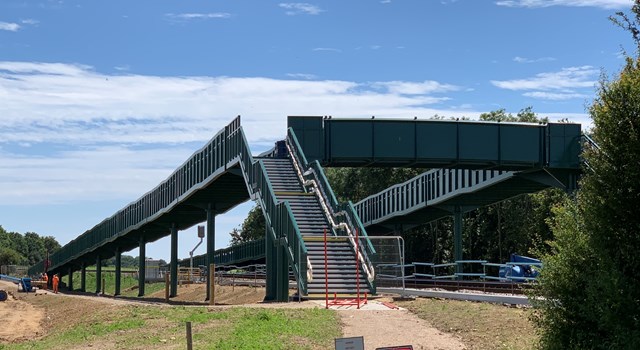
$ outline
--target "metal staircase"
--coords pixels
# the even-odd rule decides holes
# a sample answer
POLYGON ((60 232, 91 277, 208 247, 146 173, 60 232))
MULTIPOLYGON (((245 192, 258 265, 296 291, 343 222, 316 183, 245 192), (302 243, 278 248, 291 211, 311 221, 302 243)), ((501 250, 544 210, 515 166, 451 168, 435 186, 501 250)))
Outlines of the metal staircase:
POLYGON ((307 298, 314 298, 324 297, 327 290, 331 293, 336 293, 342 296, 356 294, 358 289, 357 275, 360 276, 360 293, 371 293, 371 289, 367 287, 367 281, 362 270, 356 273, 356 254, 347 236, 341 237, 336 236, 327 217, 330 213, 323 208, 318 190, 312 187, 313 192, 308 192, 302 182, 303 178, 298 173, 289 154, 277 156, 286 158, 263 158, 262 161, 278 202, 288 202, 307 251, 307 256, 310 263, 309 270, 313 272, 307 282, 307 298), (326 270, 325 267, 325 249, 324 234, 326 230, 329 237, 326 244, 326 270))

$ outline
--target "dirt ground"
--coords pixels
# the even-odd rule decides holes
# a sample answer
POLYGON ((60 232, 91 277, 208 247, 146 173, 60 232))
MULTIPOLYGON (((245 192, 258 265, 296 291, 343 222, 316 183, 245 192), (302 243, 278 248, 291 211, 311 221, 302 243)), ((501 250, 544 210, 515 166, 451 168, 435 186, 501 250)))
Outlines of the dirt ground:
MULTIPOLYGON (((0 330, 0 344, 38 338, 44 336, 51 327, 51 322, 57 322, 57 326, 64 326, 65 321, 71 328, 74 323, 74 314, 79 315, 99 309, 134 304, 156 305, 160 307, 171 307, 163 302, 165 291, 159 291, 142 299, 128 298, 97 297, 89 294, 82 295, 61 293, 56 295, 39 290, 39 293, 26 295, 20 293, 17 298, 13 297, 0 305, 0 318, 4 323, 0 330), (28 302, 39 297, 38 305, 43 305, 47 310, 36 308, 28 302), (77 299, 85 299, 85 302, 77 303, 77 299), (64 315, 59 312, 54 310, 64 310, 64 315), (55 308, 47 307, 54 304, 55 308)), ((390 309, 375 301, 370 301, 369 305, 357 311, 354 307, 340 307, 337 311, 341 319, 344 337, 364 336, 366 350, 384 346, 413 345, 413 349, 466 349, 459 338, 451 334, 441 332, 405 309, 390 309)), ((259 288, 240 286, 216 286, 215 301, 216 307, 228 307, 234 305, 240 305, 249 307, 286 308, 324 308, 324 301, 312 301, 285 303, 262 303, 265 293, 264 288, 259 288)), ((186 304, 190 303, 203 305, 206 290, 204 285, 179 286, 177 298, 171 298, 174 304, 186 304)), ((3 289, 16 293, 15 285, 1 281, 3 289)))
POLYGON ((441 332, 431 326, 423 320, 406 310, 340 310, 339 314, 343 323, 343 337, 349 337, 364 336, 365 349, 373 349, 381 347, 412 345, 414 350, 433 350, 437 349, 456 350, 465 349, 464 344, 453 335, 441 332))
POLYGON ((0 281, 0 289, 7 291, 9 295, 7 300, 0 303, 0 319, 2 322, 0 329, 0 343, 8 343, 26 340, 41 336, 45 333, 43 326, 45 311, 42 309, 36 308, 30 304, 15 297, 17 290, 17 286, 10 282, 4 281, 0 281))

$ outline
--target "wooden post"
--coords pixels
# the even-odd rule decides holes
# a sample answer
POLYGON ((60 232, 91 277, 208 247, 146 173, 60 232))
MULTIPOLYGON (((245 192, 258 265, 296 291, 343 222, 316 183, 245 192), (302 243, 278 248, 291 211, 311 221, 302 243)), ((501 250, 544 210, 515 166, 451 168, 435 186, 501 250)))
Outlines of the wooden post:
POLYGON ((193 349, 192 338, 192 331, 191 322, 187 321, 186 324, 186 336, 187 346, 187 350, 191 350, 193 349))
POLYGON ((165 301, 168 302, 169 300, 170 292, 169 294, 170 286, 169 273, 165 273, 165 301))
POLYGON ((102 286, 101 295, 105 295, 105 278, 102 278, 102 286))
POLYGON ((214 302, 215 296, 215 263, 214 265, 213 263, 209 265, 209 273, 210 289, 210 293, 209 304, 211 305, 215 305, 215 300, 214 302))

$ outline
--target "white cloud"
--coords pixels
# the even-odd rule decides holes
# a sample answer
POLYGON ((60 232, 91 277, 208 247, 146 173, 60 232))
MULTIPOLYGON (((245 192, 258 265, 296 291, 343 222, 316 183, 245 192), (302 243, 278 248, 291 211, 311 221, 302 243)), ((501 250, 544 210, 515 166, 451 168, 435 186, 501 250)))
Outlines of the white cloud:
POLYGON ((389 4, 393 1, 389 0, 380 0, 379 2, 382 4, 389 4))
POLYGON ((103 74, 88 66, 76 64, 18 62, 0 62, 0 146, 0 205, 17 205, 35 203, 65 203, 88 198, 134 200, 165 178, 194 151, 202 146, 236 115, 242 115, 242 124, 253 151, 258 154, 286 135, 286 115, 332 115, 336 117, 413 117, 427 118, 436 114, 451 117, 477 117, 481 112, 451 108, 433 108, 429 105, 450 99, 444 93, 463 90, 457 86, 433 81, 413 82, 396 81, 384 82, 361 82, 334 80, 317 81, 252 77, 245 78, 200 76, 168 77, 141 75, 103 74))
POLYGON ((151 150, 136 150, 119 146, 93 147, 59 153, 48 157, 19 154, 4 153, 0 152, 0 191, 3 195, 0 200, 0 205, 18 205, 48 203, 63 203, 79 199, 98 198, 105 200, 124 198, 136 199, 146 191, 154 187, 169 175, 193 153, 193 149, 182 147, 177 148, 173 147, 155 148, 151 150))
POLYGON ((114 66, 114 69, 120 71, 128 71, 132 68, 128 65, 121 65, 119 66, 114 66))
MULTIPOLYGON (((74 64, 17 62, 0 62, 0 100, 5 101, 0 106, 0 144, 21 142, 90 145, 98 143, 129 144, 170 144, 205 141, 234 116, 240 114, 249 119, 246 130, 256 129, 256 134, 248 134, 251 142, 270 142, 283 135, 286 115, 336 115, 340 112, 347 116, 371 115, 390 116, 444 114, 424 107, 444 100, 446 96, 432 97, 427 94, 458 90, 455 86, 431 81, 417 82, 403 82, 399 81, 363 83, 343 81, 278 80, 258 77, 248 78, 218 77, 167 77, 136 75, 111 75, 98 73, 90 67, 74 64)), ((297 76, 306 79, 311 76, 297 76)))
POLYGON ((321 47, 311 49, 314 51, 321 51, 338 52, 343 52, 339 49, 335 48, 321 47))
POLYGON ((191 20, 196 20, 217 19, 224 19, 232 17, 230 13, 184 13, 178 14, 168 13, 164 15, 171 19, 176 20, 180 20, 184 21, 191 20))
POLYGON ((288 11, 284 12, 288 15, 297 15, 302 14, 313 15, 317 15, 325 11, 318 7, 318 6, 307 3, 280 3, 278 6, 288 11))
POLYGON ((22 25, 23 24, 32 25, 36 25, 40 23, 38 20, 32 19, 28 18, 30 19, 27 19, 21 20, 22 25))
POLYGON ((523 94, 524 96, 541 99, 558 101, 560 100, 564 100, 580 98, 585 98, 585 99, 590 97, 589 95, 585 94, 570 92, 564 93, 566 92, 553 92, 536 91, 532 92, 528 92, 523 94))
POLYGON ((594 86, 595 82, 594 78, 596 77, 599 71, 591 66, 574 67, 564 68, 558 72, 540 73, 533 77, 525 79, 505 80, 506 81, 492 80, 491 83, 500 88, 512 90, 557 90, 577 88, 590 88, 594 86))
POLYGON ((513 58, 513 62, 514 61, 518 63, 530 63, 545 62, 549 62, 554 61, 557 59, 553 57, 545 57, 535 58, 533 59, 517 56, 513 58))
POLYGON ((590 96, 585 92, 575 91, 578 89, 587 89, 592 90, 596 82, 595 79, 598 73, 598 70, 590 66, 564 68, 558 72, 540 73, 531 78, 499 81, 494 79, 490 82, 495 86, 503 89, 514 90, 525 90, 524 96, 555 101, 582 98, 586 98, 590 96))
POLYGON ((0 21, 0 30, 16 32, 22 27, 20 25, 16 23, 12 23, 0 21))
POLYGON ((607 9, 611 9, 630 8, 632 5, 632 0, 504 0, 500 1, 495 1, 496 5, 500 6, 513 7, 540 8, 556 6, 579 7, 597 7, 607 9))
POLYGON ((370 49, 374 50, 378 50, 382 48, 382 46, 380 45, 372 45, 371 44, 370 49))
POLYGON ((313 74, 299 73, 287 73, 286 75, 289 77, 297 79, 302 79, 309 80, 316 79, 317 77, 317 76, 313 74))
POLYGON ((388 82, 375 83, 376 86, 388 88, 389 93, 407 95, 422 95, 434 93, 439 93, 460 90, 460 87, 453 85, 440 83, 435 81, 413 82, 393 81, 388 82))

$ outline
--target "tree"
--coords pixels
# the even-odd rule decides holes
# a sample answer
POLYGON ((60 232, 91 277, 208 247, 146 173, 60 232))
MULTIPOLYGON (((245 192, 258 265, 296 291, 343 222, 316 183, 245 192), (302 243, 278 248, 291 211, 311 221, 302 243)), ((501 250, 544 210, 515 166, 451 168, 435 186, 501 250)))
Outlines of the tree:
POLYGON ((243 222, 241 228, 235 228, 230 232, 231 238, 231 245, 234 245, 258 239, 263 238, 265 234, 266 224, 264 216, 260 207, 256 204, 249 212, 247 218, 243 222))
MULTIPOLYGON (((640 260, 637 255, 640 250, 640 217, 637 210, 640 194, 640 58, 627 56, 621 72, 611 81, 604 77, 600 81, 598 95, 589 110, 594 125, 593 138, 600 147, 586 150, 584 156, 592 170, 585 174, 575 201, 567 201, 564 206, 557 209, 553 225, 556 241, 552 247, 555 254, 546 257, 540 285, 536 290, 538 311, 536 320, 542 328, 541 347, 551 349, 635 349, 640 348, 640 260)), ((632 9, 635 19, 631 20, 622 13, 612 20, 631 33, 640 53, 640 39, 638 27, 640 20, 640 0, 636 0, 632 9)))
POLYGON ((13 249, 5 247, 0 247, 0 265, 21 265, 25 263, 25 258, 13 249))

